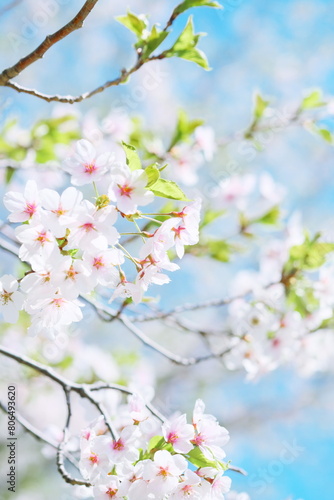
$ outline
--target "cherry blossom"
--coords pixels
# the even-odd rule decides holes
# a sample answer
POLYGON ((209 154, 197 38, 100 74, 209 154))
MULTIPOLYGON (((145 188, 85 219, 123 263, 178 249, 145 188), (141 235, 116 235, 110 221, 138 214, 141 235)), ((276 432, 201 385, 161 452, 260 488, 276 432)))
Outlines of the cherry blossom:
POLYGON ((18 289, 18 283, 15 277, 11 275, 5 275, 0 278, 0 311, 3 316, 5 321, 11 323, 16 323, 18 319, 19 311, 21 310, 24 300, 24 296, 18 289))
POLYGON ((153 193, 145 188, 147 184, 148 180, 146 172, 141 169, 131 171, 128 166, 124 165, 122 167, 114 171, 112 178, 113 179, 108 191, 108 195, 111 201, 115 202, 119 211, 125 214, 134 214, 137 210, 138 206, 145 206, 153 201, 154 197, 153 193))
POLYGON ((82 140, 78 141, 76 145, 75 153, 64 161, 64 169, 71 174, 71 183, 76 186, 80 186, 101 180, 101 179, 108 171, 112 167, 114 160, 114 155, 108 153, 104 153, 100 155, 97 155, 95 148, 90 142, 83 138, 82 140))
POLYGON ((181 474, 183 474, 187 468, 187 460, 182 456, 177 454, 172 456, 167 450, 160 450, 155 453, 153 460, 149 460, 144 464, 143 479, 149 481, 148 491, 156 496, 160 498, 167 494, 171 493, 178 485, 181 474))
POLYGON ((71 222, 73 222, 75 214, 79 207, 83 197, 82 193, 73 187, 68 187, 60 196, 56 191, 49 189, 44 189, 40 192, 40 196, 43 208, 46 210, 45 216, 43 218, 43 222, 48 229, 50 229, 56 238, 65 237, 66 229, 71 222))
POLYGON ((22 244, 20 248, 19 255, 20 259, 24 261, 30 261, 30 259, 37 255, 41 255, 46 258, 48 257, 56 250, 57 246, 56 240, 53 234, 41 224, 25 226, 25 225, 19 227, 15 230, 17 238, 22 244))
POLYGON ((171 444, 176 452, 183 453, 187 453, 193 448, 193 444, 191 442, 194 438, 194 430, 193 426, 187 423, 186 415, 185 414, 169 420, 169 422, 163 425, 163 435, 166 441, 171 444))
POLYGON ((176 500, 181 500, 190 499, 199 500, 202 498, 201 494, 204 494, 203 489, 200 478, 196 473, 188 469, 183 476, 181 481, 178 485, 175 492, 170 497, 176 500))
POLYGON ((39 194, 36 182, 34 181, 28 181, 26 185, 23 193, 15 192, 11 191, 6 193, 3 200, 5 206, 11 213, 7 218, 12 222, 23 222, 34 219, 34 220, 38 220, 41 214, 41 207, 39 194))
POLYGON ((136 426, 127 426, 122 430, 118 439, 112 439, 105 437, 101 437, 98 444, 100 448, 105 450, 109 459, 112 464, 117 464, 122 462, 127 461, 131 463, 137 461, 139 453, 134 445, 138 438, 139 432, 136 426))
POLYGON ((112 245, 116 244, 119 238, 119 234, 114 225, 117 218, 117 213, 114 207, 110 205, 100 209, 87 200, 82 201, 82 207, 74 222, 69 225, 70 233, 67 239, 66 249, 74 249, 78 248, 89 251, 95 248, 102 250, 107 249, 108 245, 112 245))

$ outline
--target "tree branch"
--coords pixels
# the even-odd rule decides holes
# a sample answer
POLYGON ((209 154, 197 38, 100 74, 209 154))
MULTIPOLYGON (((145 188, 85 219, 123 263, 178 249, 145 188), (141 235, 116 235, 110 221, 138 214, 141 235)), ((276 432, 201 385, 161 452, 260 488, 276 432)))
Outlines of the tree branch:
MULTIPOLYGON (((0 86, 6 86, 20 93, 26 93, 32 95, 48 102, 53 101, 72 104, 82 101, 102 92, 106 89, 110 87, 119 85, 125 82, 131 74, 137 71, 146 63, 155 60, 164 59, 166 56, 166 52, 162 52, 161 54, 144 59, 139 56, 135 65, 128 70, 122 69, 120 74, 117 78, 108 81, 93 90, 77 96, 66 95, 66 96, 45 94, 34 89, 26 88, 11 80, 20 74, 22 71, 42 57, 51 47, 74 31, 82 27, 84 21, 98 1, 99 0, 87 0, 82 8, 74 18, 66 25, 52 35, 48 35, 42 43, 34 50, 11 67, 5 69, 0 75, 0 86)), ((166 31, 175 18, 171 17, 163 30, 166 31)))
POLYGON ((0 85, 5 86, 10 86, 12 85, 7 85, 9 81, 19 75, 22 71, 42 57, 51 47, 74 31, 81 28, 83 25, 84 21, 99 0, 86 0, 83 6, 73 19, 67 24, 53 34, 47 36, 43 42, 39 46, 26 56, 21 59, 14 65, 2 71, 0 75, 0 85))
MULTIPOLYGON (((49 102, 55 101, 58 102, 71 104, 80 102, 106 90, 107 88, 125 83, 129 76, 139 70, 145 63, 156 60, 165 58, 164 52, 162 54, 145 59, 146 60, 139 59, 135 65, 129 70, 122 69, 119 77, 108 81, 91 91, 77 96, 70 96, 50 95, 44 94, 33 89, 26 88, 14 82, 7 81, 4 85, 13 89, 20 93, 26 93, 34 96, 49 102)), ((1 79, 0 84, 1 86, 1 79)))

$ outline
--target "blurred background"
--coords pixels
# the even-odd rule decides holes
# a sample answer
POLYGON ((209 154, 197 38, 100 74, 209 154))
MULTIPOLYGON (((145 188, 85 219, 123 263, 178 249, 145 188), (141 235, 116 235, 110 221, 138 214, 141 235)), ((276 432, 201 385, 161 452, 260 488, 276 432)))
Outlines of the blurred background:
MULTIPOLYGON (((331 369, 306 377, 292 367, 281 368, 255 381, 247 382, 243 371, 230 373, 217 360, 185 369, 170 364, 141 346, 120 328, 112 331, 109 325, 102 324, 88 308, 83 328, 79 326, 55 353, 52 346, 24 336, 24 325, 2 329, 2 340, 7 346, 32 353, 42 348, 41 360, 52 359, 69 377, 156 385, 156 398, 159 408, 168 414, 178 410, 191 412, 195 398, 200 397, 206 402, 208 412, 215 414, 230 431, 232 439, 227 447, 228 458, 248 471, 248 477, 233 475, 233 489, 247 492, 253 500, 298 500, 333 500, 333 469, 334 447, 333 402, 334 378, 331 369), (64 361, 73 355, 78 361, 66 368, 64 361), (291 460, 281 459, 288 454, 291 460)), ((328 98, 333 94, 334 4, 329 0, 283 0, 276 2, 261 0, 229 0, 222 2, 224 10, 204 8, 192 10, 196 32, 208 32, 199 45, 207 54, 212 71, 207 72, 192 63, 176 59, 149 64, 132 76, 129 84, 114 88, 74 106, 53 104, 7 89, 1 89, 1 122, 15 116, 21 129, 29 128, 36 120, 64 113, 73 113, 85 117, 87 130, 117 107, 130 118, 141 116, 143 124, 163 140, 173 133, 179 108, 183 108, 191 118, 201 118, 214 130, 217 141, 222 143, 244 131, 251 121, 254 92, 261 92, 285 117, 297 108, 304 94, 319 87, 328 98), (158 84, 149 90, 141 91, 146 74, 153 74, 158 84)), ((254 146, 246 151, 237 144, 219 150, 211 163, 202 189, 208 198, 216 180, 245 171, 258 174, 266 170, 286 191, 284 206, 287 215, 300 211, 305 226, 333 234, 334 183, 332 146, 295 124, 272 134, 259 151, 254 146)), ((169 0, 116 2, 100 0, 80 31, 74 33, 51 49, 45 58, 24 71, 16 81, 49 94, 79 94, 117 76, 122 67, 128 67, 134 62, 133 35, 114 20, 114 16, 124 14, 127 8, 137 13, 149 13, 151 22, 165 23, 176 3, 169 0)), ((78 0, 1 0, 0 5, 0 41, 1 69, 11 65, 75 15, 83 3, 78 0)), ((229 263, 217 263, 205 257, 200 261, 189 254, 169 285, 152 292, 160 295, 163 307, 167 309, 184 302, 194 302, 224 296, 237 269, 256 266, 256 254, 229 263)), ((64 500, 85 495, 80 488, 72 489, 58 477, 52 451, 22 433, 19 439, 19 487, 15 497, 19 500, 64 500)), ((34 380, 34 393, 29 392, 26 373, 7 361, 1 373, 4 391, 10 376, 20 382, 18 401, 24 415, 32 419, 37 426, 54 433, 64 417, 62 396, 48 384, 34 380)), ((201 349, 199 340, 173 330, 172 326, 147 325, 146 332, 163 341, 168 336, 168 346, 176 350, 201 349)), ((334 130, 334 105, 329 105, 324 116, 319 117, 330 131, 334 130)), ((175 38, 185 24, 187 17, 185 13, 172 25, 175 38)), ((16 263, 11 256, 1 256, 1 273, 16 263)), ((223 321, 223 314, 207 311, 204 316, 207 321, 223 321)), ((86 407, 82 416, 78 409, 77 428, 90 416, 86 407)), ((0 495, 6 498, 6 487, 0 483, 0 495)), ((218 224, 216 232, 225 232, 218 224)))

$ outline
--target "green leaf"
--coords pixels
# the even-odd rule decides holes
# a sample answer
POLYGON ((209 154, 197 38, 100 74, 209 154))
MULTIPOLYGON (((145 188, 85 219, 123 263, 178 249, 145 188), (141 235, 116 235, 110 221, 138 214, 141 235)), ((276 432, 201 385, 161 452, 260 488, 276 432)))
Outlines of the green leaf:
POLYGON ((226 210, 217 210, 219 211, 208 209, 210 210, 206 210, 200 224, 200 228, 203 228, 208 225, 215 221, 216 219, 220 217, 226 213, 226 210))
POLYGON ((264 112, 270 103, 270 101, 266 101, 258 94, 256 94, 255 97, 255 102, 254 115, 256 119, 257 120, 258 120, 263 116, 264 112))
POLYGON ((5 180, 6 184, 9 184, 11 181, 15 173, 15 169, 12 167, 7 165, 5 175, 5 180))
POLYGON ((203 454, 198 446, 194 448, 188 453, 187 458, 192 464, 199 468, 206 467, 211 467, 213 468, 227 470, 228 466, 222 462, 221 462, 217 460, 211 460, 208 458, 203 454))
POLYGON ((148 445, 148 451, 157 450, 161 449, 165 444, 166 443, 164 437, 158 435, 151 438, 148 445))
POLYGON ((280 216, 280 210, 279 206, 273 206, 267 213, 260 217, 251 221, 251 223, 258 223, 270 225, 275 225, 278 223, 280 216))
POLYGON ((314 291, 312 287, 305 285, 304 287, 304 283, 298 281, 294 286, 288 287, 287 292, 287 304, 294 310, 300 313, 302 317, 306 317, 314 312, 319 309, 319 301, 314 295, 314 291))
POLYGON ((197 48, 198 40, 199 42, 200 37, 204 35, 203 33, 195 34, 193 25, 192 16, 190 16, 187 22, 186 26, 181 34, 172 47, 168 50, 164 52, 166 57, 178 57, 194 62, 205 69, 210 70, 206 56, 202 51, 197 48))
POLYGON ((331 144, 333 143, 333 139, 332 135, 330 131, 326 129, 318 129, 318 132, 321 137, 325 140, 331 144))
POLYGON ((211 7, 219 9, 223 9, 222 5, 215 1, 205 0, 185 0, 175 8, 173 12, 172 17, 174 18, 176 17, 190 8, 204 6, 211 7))
POLYGON ((334 140, 333 135, 329 130, 322 128, 319 127, 316 123, 312 122, 305 125, 306 129, 312 133, 315 134, 319 136, 327 142, 333 145, 334 144, 334 140))
POLYGON ((150 189, 155 195, 160 197, 177 200, 189 201, 187 197, 175 182, 168 180, 160 178, 150 189))
POLYGON ((291 247, 290 252, 290 258, 288 263, 288 267, 293 267, 297 269, 308 270, 314 270, 320 267, 325 263, 327 254, 334 251, 334 243, 321 242, 314 240, 310 241, 307 237, 303 244, 291 247))
POLYGON ((135 148, 131 145, 127 144, 124 142, 122 142, 123 148, 125 152, 126 156, 126 163, 132 171, 137 169, 141 169, 142 167, 141 161, 137 153, 135 148))
POLYGON ((323 98, 321 90, 316 90, 314 91, 313 91, 303 99, 300 107, 303 111, 304 110, 310 109, 326 105, 326 102, 323 102, 322 98, 323 98))
POLYGON ((206 244, 208 249, 208 253, 210 257, 221 262, 229 262, 231 258, 231 254, 234 249, 235 248, 224 240, 215 240, 213 239, 208 241, 207 242, 206 244))
POLYGON ((146 187, 146 188, 150 188, 151 186, 155 184, 160 177, 160 172, 158 168, 155 166, 158 164, 154 164, 145 168, 145 172, 147 175, 148 181, 146 187))
POLYGON ((187 247, 186 252, 195 256, 200 257, 210 257, 221 262, 230 262, 232 253, 239 252, 241 251, 241 248, 235 245, 229 244, 226 240, 210 239, 205 239, 200 241, 197 245, 187 247))
POLYGON ((141 43, 142 51, 142 57, 145 59, 149 57, 161 44, 169 34, 169 32, 167 31, 162 31, 158 30, 156 26, 154 25, 150 34, 145 40, 145 43, 141 43))
POLYGON ((148 24, 146 16, 140 15, 142 16, 137 16, 137 15, 129 11, 128 11, 127 15, 123 16, 116 17, 117 21, 122 24, 134 33, 139 38, 141 38, 143 34, 143 31, 147 29, 148 24))
POLYGON ((203 124, 203 120, 189 120, 184 110, 180 110, 178 116, 178 120, 174 134, 170 145, 169 150, 178 143, 188 141, 191 135, 195 130, 199 126, 203 124))

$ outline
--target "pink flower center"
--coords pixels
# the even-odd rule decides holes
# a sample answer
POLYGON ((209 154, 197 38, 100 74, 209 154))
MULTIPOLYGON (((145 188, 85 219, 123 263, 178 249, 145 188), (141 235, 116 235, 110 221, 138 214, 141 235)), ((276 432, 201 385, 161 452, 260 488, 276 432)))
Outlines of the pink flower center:
POLYGON ((85 230, 87 232, 91 232, 89 231, 95 230, 95 227, 93 223, 86 223, 79 227, 85 230))
POLYGON ((280 339, 276 338, 274 339, 273 339, 272 343, 273 347, 279 347, 281 343, 280 339))
POLYGON ((31 217, 35 214, 37 207, 34 203, 27 203, 25 208, 24 213, 26 213, 31 217))
POLYGON ((188 496, 189 494, 190 496, 193 491, 193 489, 192 485, 185 485, 182 489, 183 493, 188 496))
POLYGON ((92 174, 95 172, 96 172, 97 168, 95 164, 91 163, 89 164, 84 164, 84 173, 91 175, 92 174))
POLYGON ((131 198, 131 193, 132 193, 134 188, 129 186, 126 184, 122 186, 120 185, 118 185, 120 191, 120 195, 123 196, 127 196, 125 197, 131 198))
POLYGON ((64 299, 62 298, 56 298, 52 300, 51 304, 55 305, 56 307, 60 308, 63 303, 64 303, 64 299))
POLYGON ((121 451, 124 449, 124 442, 120 439, 118 440, 113 442, 112 447, 114 450, 121 451))
POLYGON ((45 231, 38 233, 38 238, 37 236, 36 241, 40 242, 43 246, 45 242, 50 242, 50 241, 47 236, 47 232, 45 231))
POLYGON ((175 236, 179 238, 180 238, 181 233, 184 229, 185 231, 185 227, 181 226, 177 228, 173 228, 171 229, 175 232, 175 236))
POLYGON ((199 433, 191 442, 196 445, 199 446, 203 444, 205 440, 205 438, 199 433))
POLYGON ((159 467, 159 470, 158 475, 163 477, 165 478, 170 475, 171 475, 168 470, 168 467, 159 467))
POLYGON ((113 488, 108 488, 107 492, 106 490, 106 495, 107 495, 111 498, 115 496, 116 495, 118 490, 113 488))
POLYGON ((83 439, 89 440, 91 435, 91 433, 88 429, 87 431, 83 433, 82 438, 83 436, 83 439))
POLYGON ((174 444, 179 438, 179 436, 174 432, 170 432, 167 437, 167 442, 172 443, 170 444, 174 444))
POLYGON ((90 461, 94 464, 98 463, 99 461, 99 460, 98 456, 94 453, 93 452, 89 458, 90 461))
POLYGON ((93 268, 94 266, 97 270, 101 268, 102 267, 104 267, 104 265, 102 257, 95 257, 93 263, 93 268))

